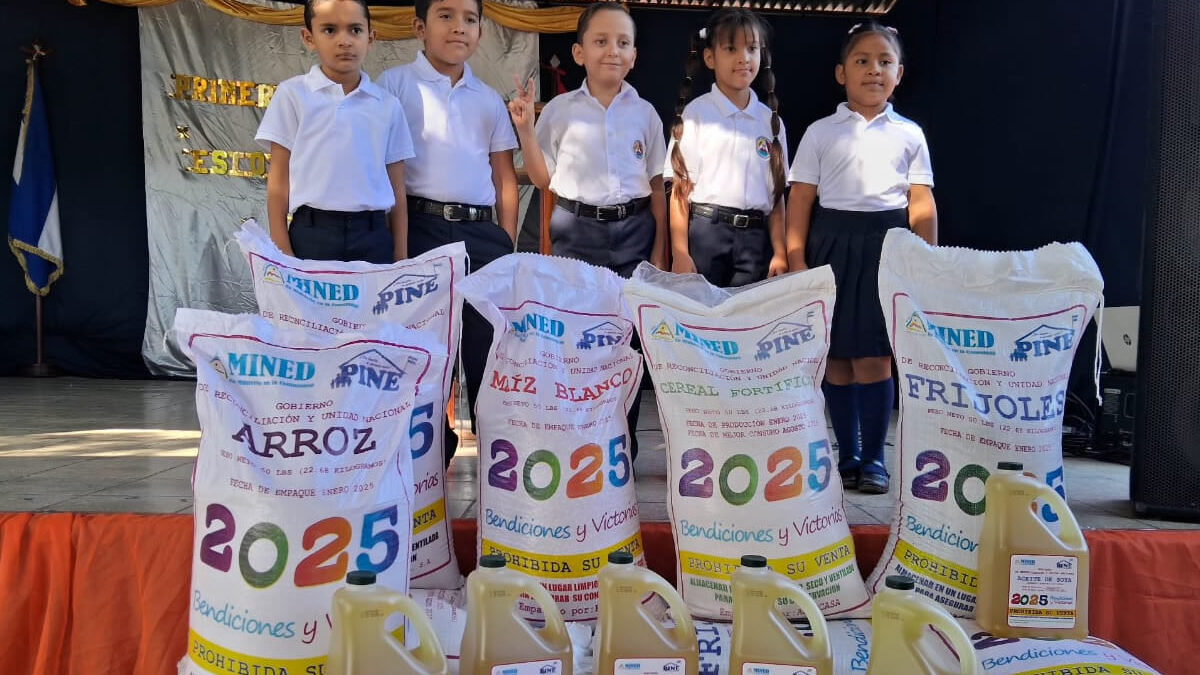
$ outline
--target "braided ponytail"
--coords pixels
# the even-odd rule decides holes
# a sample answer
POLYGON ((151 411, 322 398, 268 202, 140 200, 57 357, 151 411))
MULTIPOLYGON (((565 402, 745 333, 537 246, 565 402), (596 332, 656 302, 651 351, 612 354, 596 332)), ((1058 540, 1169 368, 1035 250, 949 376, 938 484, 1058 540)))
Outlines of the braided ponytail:
POLYGON ((701 59, 700 54, 706 45, 706 29, 693 33, 691 38, 690 49, 685 68, 685 74, 675 108, 675 114, 670 135, 675 142, 670 159, 674 178, 672 191, 686 201, 693 186, 680 146, 684 125, 682 115, 685 107, 692 97, 693 78, 698 74, 701 59))
MULTIPOLYGON (((773 137, 770 145, 769 156, 770 171, 773 181, 773 204, 777 204, 783 195, 786 182, 786 170, 784 164, 784 156, 782 144, 780 140, 781 121, 778 109, 779 105, 775 89, 776 80, 772 68, 772 59, 768 44, 763 44, 762 48, 762 62, 761 73, 762 85, 765 90, 766 103, 771 112, 771 130, 773 137)), ((766 39, 763 35, 764 43, 766 39)))

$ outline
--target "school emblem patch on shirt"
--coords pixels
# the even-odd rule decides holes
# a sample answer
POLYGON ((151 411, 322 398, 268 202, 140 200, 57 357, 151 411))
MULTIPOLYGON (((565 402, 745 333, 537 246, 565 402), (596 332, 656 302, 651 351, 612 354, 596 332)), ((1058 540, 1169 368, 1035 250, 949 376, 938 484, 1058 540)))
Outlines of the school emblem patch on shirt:
POLYGON ((759 157, 765 159, 769 158, 770 152, 770 140, 765 137, 761 136, 756 139, 756 151, 759 157))
POLYGON ((635 140, 632 147, 633 154, 636 159, 641 160, 644 158, 644 146, 641 140, 635 140))

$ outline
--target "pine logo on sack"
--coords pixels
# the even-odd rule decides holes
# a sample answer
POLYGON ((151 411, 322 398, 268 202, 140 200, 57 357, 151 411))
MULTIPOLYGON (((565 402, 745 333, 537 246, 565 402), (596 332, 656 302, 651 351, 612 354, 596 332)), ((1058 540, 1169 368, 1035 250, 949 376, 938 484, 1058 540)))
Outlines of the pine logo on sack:
MULTIPOLYGON (((1068 351, 1072 348, 1075 329, 1054 327, 1042 324, 1038 328, 1019 338, 1015 342, 1015 349, 1010 355, 1010 359, 1014 362, 1023 362, 1028 360, 1030 356, 1041 357, 1055 353, 1068 351)), ((1073 317, 1073 322, 1077 321, 1078 317, 1073 317)))
MULTIPOLYGON (((353 384, 386 391, 398 391, 400 383, 405 375, 405 370, 383 355, 377 349, 370 349, 353 357, 340 365, 338 375, 333 378, 331 387, 336 388, 347 387, 353 384)), ((415 357, 408 356, 406 365, 412 365, 418 362, 415 357)))
POLYGON ((581 338, 576 345, 577 348, 586 350, 595 347, 602 347, 620 344, 624 337, 624 331, 612 321, 606 321, 581 332, 581 338))
POLYGON ((691 345, 725 359, 738 359, 739 346, 737 342, 726 340, 710 340, 701 337, 679 323, 675 323, 673 330, 664 319, 651 332, 651 337, 658 340, 691 345))
POLYGON ((437 291, 438 287, 436 275, 404 274, 399 276, 379 292, 377 303, 372 307, 373 314, 383 314, 393 305, 404 305, 437 291))
POLYGON ((279 285, 283 285, 284 281, 278 269, 275 265, 269 264, 264 268, 263 275, 263 282, 279 285))
POLYGON ((995 337, 993 333, 984 329, 970 328, 954 328, 946 326, 937 325, 924 319, 919 313, 914 311, 904 326, 907 332, 934 337, 945 346, 956 353, 980 355, 995 355, 995 337))
POLYGON ((562 338, 565 332, 565 325, 562 321, 550 318, 538 313, 531 312, 525 314, 520 321, 512 321, 511 325, 517 338, 522 342, 526 340, 532 335, 536 335, 557 343, 563 343, 562 338))
POLYGON ((310 388, 314 386, 311 381, 315 375, 316 368, 314 362, 300 361, 258 353, 239 353, 229 352, 227 358, 227 362, 223 374, 231 381, 245 385, 279 385, 304 388, 310 388))
MULTIPOLYGON (((811 324, 781 321, 757 342, 758 350, 754 356, 755 360, 765 360, 814 339, 815 335, 811 324)), ((809 312, 807 317, 811 319, 813 313, 809 312)))

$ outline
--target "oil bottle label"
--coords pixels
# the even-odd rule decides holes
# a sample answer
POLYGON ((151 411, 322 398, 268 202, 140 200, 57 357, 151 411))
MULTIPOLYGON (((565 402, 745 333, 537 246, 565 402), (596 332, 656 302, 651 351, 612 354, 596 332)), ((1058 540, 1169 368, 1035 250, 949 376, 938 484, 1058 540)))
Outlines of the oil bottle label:
POLYGON ((818 675, 817 669, 813 667, 803 666, 757 663, 744 663, 742 669, 742 675, 818 675))
POLYGON ((615 659, 613 675, 666 675, 681 674, 685 672, 685 660, 681 658, 635 658, 631 659, 615 659))
POLYGON ((1008 611, 1008 626, 1015 627, 1069 629, 1075 627, 1077 618, 1077 588, 1079 559, 1072 556, 1013 555, 1010 559, 1010 577, 1008 611))
POLYGON ((560 675, 563 671, 562 661, 558 659, 524 662, 495 666, 491 670, 491 675, 560 675))

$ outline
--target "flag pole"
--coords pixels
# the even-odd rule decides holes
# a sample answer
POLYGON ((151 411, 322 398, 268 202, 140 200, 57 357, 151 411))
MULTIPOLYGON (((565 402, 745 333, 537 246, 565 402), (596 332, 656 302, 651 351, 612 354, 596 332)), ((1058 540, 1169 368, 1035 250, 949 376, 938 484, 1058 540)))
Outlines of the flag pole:
POLYGON ((26 377, 42 378, 59 376, 61 374, 56 367, 43 361, 43 298, 39 293, 35 298, 35 313, 36 321, 35 325, 36 337, 36 361, 22 370, 22 375, 26 377))
MULTIPOLYGON (((35 293, 35 349, 36 359, 34 363, 21 370, 21 374, 26 377, 42 378, 59 376, 60 372, 55 366, 43 360, 43 293, 35 293)), ((40 39, 35 39, 31 48, 22 48, 29 56, 29 60, 32 65, 36 66, 42 58, 50 53, 40 39)))

